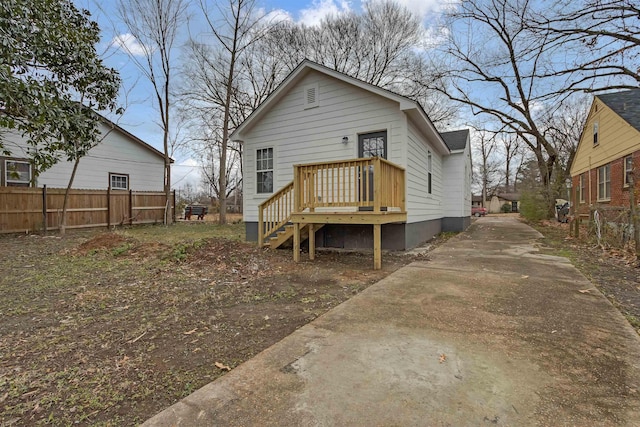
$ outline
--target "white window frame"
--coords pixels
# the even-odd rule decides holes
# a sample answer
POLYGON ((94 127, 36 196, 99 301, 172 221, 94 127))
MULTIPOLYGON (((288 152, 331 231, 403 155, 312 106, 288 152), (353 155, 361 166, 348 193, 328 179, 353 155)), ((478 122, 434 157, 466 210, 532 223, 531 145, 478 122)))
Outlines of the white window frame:
POLYGON ((623 158, 623 183, 624 187, 628 187, 629 186, 628 175, 633 169, 633 157, 634 156, 630 155, 623 158), (627 163, 630 163, 630 168, 629 166, 627 163))
POLYGON ((432 152, 428 149, 427 156, 427 169, 428 177, 427 188, 428 194, 432 194, 432 152))
POLYGON ((595 146, 599 144, 599 125, 598 121, 595 121, 593 124, 593 145, 595 146))
POLYGON ((597 168, 597 174, 598 192, 597 197, 598 201, 609 201, 611 197, 611 168, 610 164, 608 164, 597 168), (600 189, 602 185, 602 190, 600 189))
POLYGON ((32 178, 32 167, 31 163, 27 160, 17 159, 4 159, 4 180, 6 186, 14 186, 16 185, 21 186, 25 185, 30 187, 32 178), (10 177, 9 168, 9 163, 24 164, 28 166, 27 180, 21 179, 23 172, 18 171, 20 178, 17 179, 10 177))
POLYGON ((255 152, 256 178, 256 194, 272 194, 274 191, 274 175, 275 153, 274 147, 264 147, 260 148, 257 148, 255 152), (262 173, 267 173, 271 172, 271 191, 260 191, 264 189, 259 186, 259 181, 258 176, 262 173), (259 152, 267 151, 271 149, 271 155, 270 159, 268 158, 258 160, 259 152), (259 161, 264 162, 259 165, 259 161), (265 160, 268 164, 264 165, 265 160), (271 160, 270 166, 269 164, 269 160, 271 160))
POLYGON ((585 203, 586 199, 585 196, 586 182, 585 178, 585 174, 584 173, 580 175, 579 180, 579 187, 578 185, 579 193, 579 199, 580 203, 585 203))
POLYGON ((115 173, 109 173, 109 188, 112 190, 129 190, 130 184, 129 179, 129 175, 127 174, 115 173), (123 180, 125 184, 126 184, 124 188, 120 185, 115 185, 114 187, 114 178, 118 181, 122 182, 123 180))

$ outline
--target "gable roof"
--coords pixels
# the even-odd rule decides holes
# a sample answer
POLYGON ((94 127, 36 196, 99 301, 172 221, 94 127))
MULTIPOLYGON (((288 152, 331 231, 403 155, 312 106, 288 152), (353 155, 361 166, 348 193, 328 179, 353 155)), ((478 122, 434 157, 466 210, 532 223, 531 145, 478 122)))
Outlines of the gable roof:
POLYGON ((466 146, 469 136, 469 129, 459 130, 440 133, 445 143, 451 151, 465 150, 466 146))
MULTIPOLYGON (((130 140, 156 155, 164 159, 164 155, 163 153, 144 141, 123 128, 100 114, 96 113, 100 118, 103 123, 109 128, 116 130, 124 135, 130 139, 130 140)), ((170 158, 170 162, 174 164, 174 159, 170 158)))
POLYGON ((305 58, 283 81, 231 134, 230 139, 236 141, 242 141, 245 133, 267 113, 272 106, 276 104, 290 89, 311 71, 316 71, 398 103, 400 109, 413 119, 420 129, 427 135, 433 135, 437 146, 435 148, 443 154, 448 154, 450 150, 420 104, 414 100, 331 69, 305 58))
POLYGON ((640 131, 640 89, 633 89, 624 91, 597 95, 598 98, 618 115, 637 130, 640 131))

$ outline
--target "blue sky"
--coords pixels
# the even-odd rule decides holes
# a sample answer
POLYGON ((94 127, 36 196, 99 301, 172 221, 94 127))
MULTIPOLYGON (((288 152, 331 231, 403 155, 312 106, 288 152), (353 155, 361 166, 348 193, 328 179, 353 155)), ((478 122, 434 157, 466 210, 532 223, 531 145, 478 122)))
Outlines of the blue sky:
MULTIPOLYGON (((119 70, 124 83, 121 104, 125 106, 125 114, 117 119, 118 124, 158 149, 162 151, 162 133, 157 120, 158 114, 153 104, 151 87, 127 55, 117 45, 113 40, 124 40, 135 49, 135 40, 127 36, 125 25, 117 21, 117 0, 76 0, 77 5, 90 11, 102 30, 102 40, 98 48, 100 52, 104 52, 107 64, 119 70)), ((359 11, 366 0, 305 0, 301 1, 289 0, 258 0, 257 5, 266 11, 279 13, 296 22, 301 22, 307 25, 316 25, 326 14, 334 14, 351 10, 359 11)), ((186 183, 199 184, 199 167, 187 149, 174 153, 175 161, 172 174, 173 187, 178 189, 186 183)), ((433 16, 438 14, 447 2, 439 0, 397 0, 423 19, 427 26, 433 16)))

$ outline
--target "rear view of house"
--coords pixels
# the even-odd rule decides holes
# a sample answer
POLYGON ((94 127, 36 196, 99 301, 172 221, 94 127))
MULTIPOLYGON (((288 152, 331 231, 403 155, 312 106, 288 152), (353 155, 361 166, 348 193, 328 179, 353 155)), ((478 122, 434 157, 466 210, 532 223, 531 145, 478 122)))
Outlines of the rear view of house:
POLYGON ((232 134, 232 139, 242 142, 244 147, 244 216, 247 238, 276 247, 292 240, 298 246, 299 240, 309 236, 310 254, 315 247, 364 248, 403 250, 420 245, 442 231, 464 230, 470 224, 471 190, 471 162, 468 130, 440 134, 417 102, 306 60, 301 63, 269 97, 232 134))

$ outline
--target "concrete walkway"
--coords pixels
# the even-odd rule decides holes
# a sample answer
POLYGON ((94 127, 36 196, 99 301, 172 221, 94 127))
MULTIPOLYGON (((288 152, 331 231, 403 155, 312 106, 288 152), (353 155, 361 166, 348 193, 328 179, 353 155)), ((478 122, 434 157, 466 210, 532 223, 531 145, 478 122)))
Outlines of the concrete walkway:
POLYGON ((540 255, 538 249, 540 234, 515 219, 489 216, 475 221, 469 230, 431 252, 429 261, 413 262, 307 325, 214 382, 206 386, 147 421, 144 426, 477 426, 486 425, 513 426, 539 425, 560 426, 640 426, 640 338, 620 314, 565 258, 540 255))

